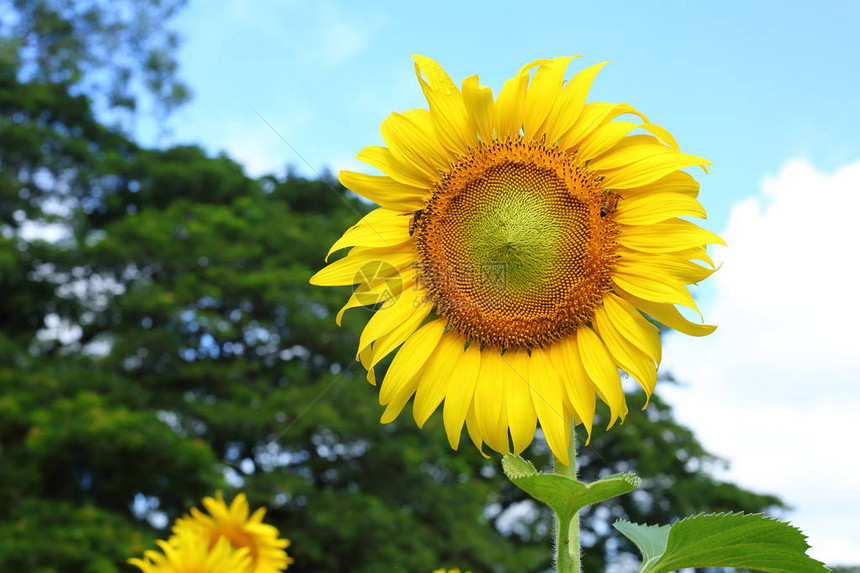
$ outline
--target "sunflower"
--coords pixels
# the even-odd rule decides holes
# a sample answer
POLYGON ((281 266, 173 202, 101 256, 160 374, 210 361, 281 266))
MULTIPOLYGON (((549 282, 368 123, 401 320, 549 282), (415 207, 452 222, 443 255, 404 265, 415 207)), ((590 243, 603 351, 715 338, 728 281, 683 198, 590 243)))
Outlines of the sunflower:
POLYGON ((247 549, 251 564, 248 573, 277 573, 286 569, 293 560, 284 550, 290 545, 289 540, 279 538, 279 532, 275 527, 262 522, 266 509, 260 508, 250 515, 247 497, 243 494, 237 495, 228 508, 219 490, 214 498, 210 497, 204 498, 203 503, 209 514, 205 514, 196 508, 192 508, 190 514, 177 520, 173 528, 175 537, 196 536, 205 540, 209 547, 217 547, 225 539, 232 548, 247 549))
POLYGON ((662 355, 658 328, 645 315, 682 332, 701 337, 716 328, 687 320, 674 305, 698 310, 686 286, 707 278, 714 269, 705 247, 722 239, 681 217, 704 217, 695 179, 680 169, 710 164, 707 160, 680 152, 674 137, 629 105, 584 101, 601 64, 587 68, 564 82, 571 56, 529 63, 504 84, 497 98, 472 75, 458 88, 435 60, 415 55, 415 70, 430 108, 390 114, 380 128, 387 147, 365 147, 357 157, 385 175, 341 171, 341 184, 379 205, 342 236, 328 253, 350 246, 346 256, 326 266, 310 280, 315 285, 360 285, 336 318, 338 325, 346 309, 369 304, 380 305, 361 333, 357 356, 375 385, 374 366, 397 349, 381 384, 382 422, 393 421, 413 395, 413 417, 420 428, 444 400, 443 419, 450 445, 457 448, 464 423, 476 447, 519 453, 533 441, 538 421, 553 453, 567 465, 572 421, 583 424, 590 438, 597 396, 610 407, 610 427, 628 414, 619 371, 629 373, 650 397, 662 355))
POLYGON ((129 563, 137 567, 144 573, 251 573, 252 561, 247 548, 234 549, 226 538, 221 538, 211 548, 208 539, 200 537, 190 531, 183 531, 171 537, 169 541, 157 541, 162 553, 151 550, 145 552, 143 559, 128 559, 129 563))
MULTIPOLYGON (((460 569, 456 568, 448 570, 444 569, 438 569, 433 572, 434 573, 461 573, 460 569)), ((468 571, 467 571, 466 573, 472 573, 468 571)))

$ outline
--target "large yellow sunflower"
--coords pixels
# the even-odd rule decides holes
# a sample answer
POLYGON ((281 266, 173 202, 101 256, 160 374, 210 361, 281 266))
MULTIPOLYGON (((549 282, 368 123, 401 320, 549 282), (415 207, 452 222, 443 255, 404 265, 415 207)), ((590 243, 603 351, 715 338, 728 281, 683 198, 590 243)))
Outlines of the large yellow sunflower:
POLYGON ((279 538, 279 532, 274 526, 264 523, 265 508, 260 508, 250 515, 248 499, 244 494, 237 495, 228 507, 219 490, 214 498, 210 497, 204 498, 203 503, 209 514, 205 514, 196 508, 192 508, 190 514, 177 520, 173 528, 174 536, 192 535, 205 539, 210 547, 216 547, 225 538, 233 548, 246 548, 251 561, 250 573, 278 573, 286 569, 294 560, 284 551, 290 544, 289 540, 279 538))
POLYGON ((375 384, 374 366, 399 347, 380 387, 384 423, 396 418, 412 395, 414 420, 421 427, 444 399, 443 418, 450 445, 456 449, 464 422, 476 447, 484 444, 501 453, 521 452, 533 439, 538 421, 555 456, 567 465, 572 420, 583 424, 590 436, 597 396, 611 408, 610 426, 628 413, 618 370, 627 372, 651 395, 662 353, 658 330, 644 315, 682 332, 700 337, 715 328, 688 321, 674 305, 697 308, 686 286, 701 281, 714 271, 705 245, 722 242, 719 237, 680 217, 705 217, 694 178, 680 169, 708 165, 708 160, 682 153, 672 136, 627 104, 585 103, 593 79, 603 64, 592 66, 563 81, 571 56, 529 63, 505 83, 497 98, 472 75, 458 88, 435 60, 415 55, 417 77, 430 108, 391 114, 380 126, 387 147, 366 147, 357 157, 383 172, 382 176, 343 171, 339 177, 344 186, 380 205, 342 235, 329 252, 351 246, 346 256, 326 266, 310 280, 315 285, 360 285, 343 309, 370 304, 380 305, 361 334, 357 356, 375 384))
POLYGON ((129 563, 137 567, 144 573, 251 573, 252 561, 247 548, 234 549, 226 538, 221 538, 211 547, 208 539, 201 537, 190 531, 183 531, 173 536, 167 541, 157 541, 162 553, 151 550, 145 552, 143 559, 128 559, 129 563))

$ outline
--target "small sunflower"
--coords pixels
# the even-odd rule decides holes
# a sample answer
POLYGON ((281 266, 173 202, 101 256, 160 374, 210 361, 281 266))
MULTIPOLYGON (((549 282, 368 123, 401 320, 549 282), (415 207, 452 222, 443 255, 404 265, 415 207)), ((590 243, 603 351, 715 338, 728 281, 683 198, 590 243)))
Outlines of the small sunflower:
POLYGON ((173 536, 167 541, 158 540, 162 553, 152 550, 146 551, 143 559, 134 558, 127 561, 137 567, 144 573, 251 573, 252 561, 247 548, 235 549, 226 538, 221 538, 211 547, 208 539, 202 538, 190 531, 183 531, 173 536))
POLYGON ((228 540, 230 547, 246 549, 251 561, 250 573, 278 573, 286 569, 294 560, 284 551, 290 544, 289 540, 280 538, 276 527, 262 522, 266 509, 260 508, 250 515, 248 499, 244 494, 237 495, 228 507, 219 490, 214 497, 204 498, 203 504, 208 511, 208 515, 195 508, 191 509, 190 515, 178 519, 173 528, 174 536, 196 536, 205 540, 209 547, 215 547, 224 540, 228 540))
POLYGON ((662 353, 658 329, 644 315, 685 333, 701 337, 716 327, 689 322, 674 305, 697 308, 686 286, 707 278, 714 270, 705 246, 723 240, 681 217, 706 217, 697 197, 699 185, 683 168, 710 164, 706 159, 682 153, 673 136, 627 104, 585 103, 591 84, 603 64, 590 67, 564 82, 571 56, 529 63, 505 83, 497 98, 474 76, 465 79, 460 90, 435 60, 415 55, 415 71, 430 108, 390 114, 380 128, 387 147, 365 147, 357 157, 385 175, 340 172, 342 185, 380 205, 345 233, 328 253, 351 246, 346 256, 326 266, 310 280, 315 285, 359 285, 335 321, 350 307, 380 305, 360 336, 357 357, 375 384, 374 366, 397 349, 379 390, 384 422, 393 421, 413 395, 413 415, 420 428, 444 400, 443 419, 450 445, 456 449, 464 423, 477 448, 486 444, 500 453, 520 452, 532 442, 538 421, 553 453, 567 465, 572 418, 591 434, 597 396, 610 407, 610 426, 628 414, 619 371, 634 377, 650 397, 662 353))
MULTIPOLYGON (((456 568, 448 570, 444 569, 438 569, 433 572, 434 573, 461 573, 460 569, 456 568)), ((468 573, 472 573, 469 571, 465 572, 468 573)))

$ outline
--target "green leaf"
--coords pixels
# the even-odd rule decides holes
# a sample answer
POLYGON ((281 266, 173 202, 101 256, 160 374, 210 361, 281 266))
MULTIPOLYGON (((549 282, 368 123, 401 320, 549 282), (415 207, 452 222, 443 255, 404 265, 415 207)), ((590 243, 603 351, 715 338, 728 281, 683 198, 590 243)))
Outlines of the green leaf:
POLYGON ((643 566, 642 571, 645 571, 647 566, 657 560, 665 553, 671 526, 655 526, 635 524, 628 521, 621 520, 615 522, 613 525, 617 530, 634 543, 639 550, 643 557, 643 566))
POLYGON ((603 501, 629 492, 636 488, 642 481, 634 474, 619 474, 607 477, 591 484, 587 484, 559 474, 543 474, 538 472, 531 463, 518 456, 507 455, 502 458, 502 467, 509 480, 515 485, 536 499, 550 506, 561 517, 571 517, 580 509, 588 505, 603 501))
POLYGON ((639 573, 666 573, 684 568, 712 566, 745 568, 772 573, 817 573, 829 571, 822 563, 806 555, 809 545, 801 531, 789 524, 760 515, 727 514, 705 514, 689 517, 670 526, 655 527, 621 521, 614 524, 616 529, 631 540, 642 551, 644 563, 639 573))

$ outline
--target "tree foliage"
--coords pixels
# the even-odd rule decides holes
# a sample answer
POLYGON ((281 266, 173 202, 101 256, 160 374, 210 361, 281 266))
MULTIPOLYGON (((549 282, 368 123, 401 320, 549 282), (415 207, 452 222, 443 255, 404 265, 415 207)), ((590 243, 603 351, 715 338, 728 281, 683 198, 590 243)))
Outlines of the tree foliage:
MULTIPOLYGON (((113 85, 89 84, 80 79, 107 59, 121 81, 125 69, 147 70, 147 45, 165 33, 150 20, 141 32, 122 27, 142 25, 109 3, 13 2, 18 18, 10 25, 38 31, 30 61, 40 63, 41 73, 24 73, 29 63, 17 55, 0 65, 0 252, 0 570, 75 573, 130 571, 123 558, 140 554, 168 522, 217 488, 246 491, 253 504, 269 506, 268 520, 292 540, 293 570, 362 573, 429 571, 444 565, 478 573, 542 571, 549 567, 550 516, 502 477, 498 458, 485 459, 470 446, 455 452, 448 447, 438 414, 420 432, 409 419, 382 426, 376 394, 354 361, 357 336, 368 310, 350 310, 342 329, 334 326, 334 315, 346 298, 346 290, 312 288, 307 284, 334 239, 370 208, 329 178, 309 180, 289 175, 250 179, 231 158, 209 156, 195 146, 145 150, 95 116, 93 98, 112 97, 113 85), (98 47, 99 35, 118 27, 132 62, 118 61, 98 47)), ((608 525, 616 518, 661 523, 696 511, 755 511, 782 506, 775 497, 758 495, 710 477, 717 461, 673 417, 670 407, 655 396, 646 413, 633 412, 625 424, 609 432, 598 431, 581 455, 581 476, 588 481, 621 471, 636 471, 645 481, 638 492, 585 512, 586 570, 601 571, 606 558, 633 551, 608 525)), ((524 456, 548 466, 549 451, 540 439, 524 456)), ((154 2, 141 4, 166 15, 180 2, 154 2)))
POLYGON ((175 54, 180 42, 177 33, 168 27, 167 23, 187 0, 0 0, 0 53, 7 59, 18 60, 17 72, 22 79, 69 86, 77 93, 86 93, 95 97, 99 106, 106 109, 119 109, 132 112, 137 108, 141 93, 147 93, 158 111, 167 114, 190 97, 189 89, 178 78, 175 54))

